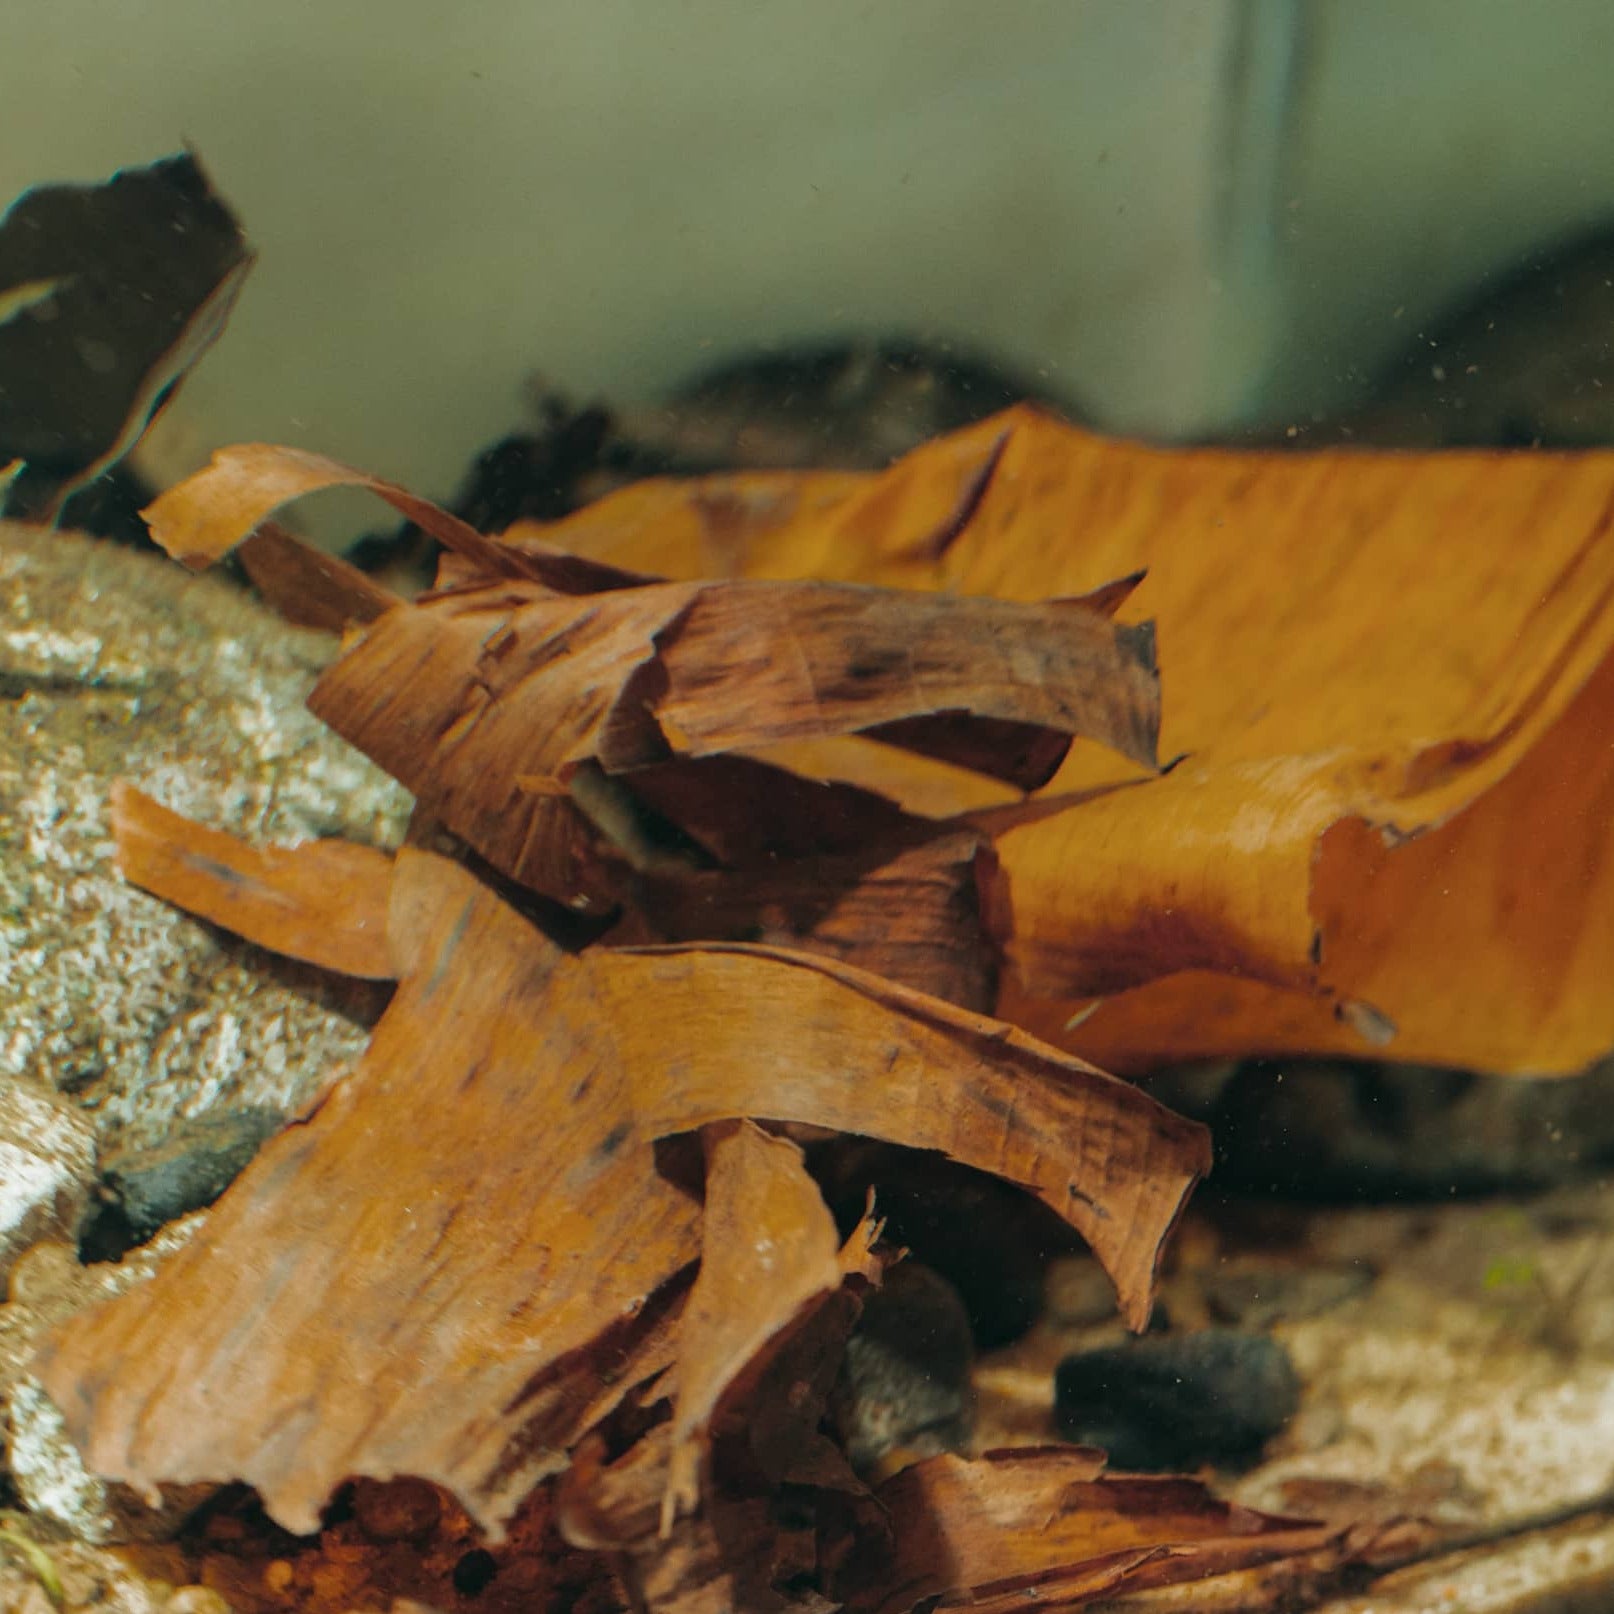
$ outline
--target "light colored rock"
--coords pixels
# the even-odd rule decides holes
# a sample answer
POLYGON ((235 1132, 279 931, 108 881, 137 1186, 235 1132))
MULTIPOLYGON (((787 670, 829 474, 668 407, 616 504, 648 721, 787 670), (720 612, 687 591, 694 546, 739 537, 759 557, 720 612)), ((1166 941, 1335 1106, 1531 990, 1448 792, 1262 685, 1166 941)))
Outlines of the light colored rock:
MULTIPOLYGON (((1217 1488, 1244 1505, 1280 1513, 1355 1519, 1392 1542, 1375 1561, 1382 1570, 1408 1551, 1420 1559, 1375 1580, 1371 1593, 1320 1604, 1330 1614, 1419 1614, 1432 1610, 1511 1614, 1567 1614, 1614 1604, 1614 1183, 1604 1180, 1531 1198, 1352 1209, 1267 1205, 1251 1250, 1240 1249, 1239 1222, 1191 1215, 1164 1291, 1173 1326, 1201 1326, 1227 1278, 1262 1274, 1260 1316, 1288 1348, 1303 1385, 1299 1411, 1252 1471, 1220 1476, 1217 1488), (1331 1282, 1309 1297, 1321 1278, 1354 1273, 1359 1283, 1331 1282)), ((1083 1280, 1026 1339, 985 1359, 977 1375, 982 1445, 1035 1444, 1052 1436, 1053 1369, 1065 1354, 1106 1337, 1115 1324, 1092 1322, 1083 1280)), ((1208 1584, 1141 1593, 1102 1607, 1107 1613, 1162 1614, 1191 1606, 1230 1613, 1313 1606, 1323 1586, 1285 1583, 1282 1565, 1208 1584)))
POLYGON ((171 562, 67 535, 0 525, 0 1023, 0 1078, 29 1078, 75 1096, 103 1136, 158 1142, 172 1117, 251 1107, 289 1113, 321 1085, 332 1067, 360 1050, 374 993, 265 956, 126 885, 113 867, 106 803, 112 781, 125 778, 175 809, 256 838, 289 841, 330 834, 383 844, 401 834, 407 796, 304 711, 303 700, 334 642, 287 627, 242 590, 217 577, 192 578, 171 562))
POLYGON ((384 844, 402 832, 407 796, 305 712, 303 698, 334 645, 324 637, 292 630, 225 579, 191 577, 167 561, 66 535, 0 524, 0 1270, 11 1267, 10 1302, 0 1307, 0 1399, 12 1482, 30 1509, 89 1542, 161 1531, 189 1499, 155 1516, 135 1498, 88 1475, 27 1368, 39 1334, 76 1310, 138 1282, 196 1224, 181 1220, 117 1265, 79 1266, 70 1242, 36 1244, 11 1265, 22 1243, 76 1237, 98 1151, 163 1142, 183 1119, 295 1110, 363 1047, 374 994, 281 962, 203 925, 126 884, 115 870, 106 809, 111 782, 125 777, 175 809, 261 839, 290 841, 329 834, 384 844))
POLYGON ((1580 1508, 1592 1508, 1614 1490, 1614 1181, 1522 1203, 1475 1202, 1430 1209, 1333 1212, 1309 1217, 1309 1260, 1363 1263, 1380 1273, 1372 1289, 1332 1310, 1278 1326, 1306 1386, 1302 1411, 1262 1467, 1237 1486, 1238 1499, 1256 1507, 1282 1508, 1294 1483, 1369 1486, 1455 1532, 1512 1530, 1580 1508))
POLYGON ((4 1281, 16 1257, 26 1246, 43 1239, 72 1236, 84 1210, 95 1169, 94 1130, 86 1117, 71 1103, 36 1083, 14 1080, 0 1084, 0 1282, 4 1281))
POLYGON ((118 1533, 103 1483, 88 1471, 66 1434, 62 1417, 32 1375, 24 1375, 11 1388, 8 1410, 9 1427, 8 1464, 15 1489, 32 1514, 56 1522, 81 1539, 95 1543, 108 1542, 118 1533))
POLYGON ((1586 1614, 1614 1606, 1614 1520, 1602 1513, 1449 1555, 1380 1578, 1366 1594, 1325 1602, 1317 1614, 1586 1614))

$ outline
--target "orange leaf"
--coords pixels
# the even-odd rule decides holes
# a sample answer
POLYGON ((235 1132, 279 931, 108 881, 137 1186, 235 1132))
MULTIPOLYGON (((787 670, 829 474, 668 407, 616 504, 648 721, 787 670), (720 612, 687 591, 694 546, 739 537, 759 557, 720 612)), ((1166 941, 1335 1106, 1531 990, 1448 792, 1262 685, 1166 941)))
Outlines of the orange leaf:
POLYGON ((489 721, 481 708, 496 701, 503 724, 526 731, 526 773, 565 779, 585 759, 617 774, 679 756, 701 758, 782 740, 861 732, 1031 787, 1051 776, 1072 736, 1086 735, 1152 767, 1158 714, 1151 636, 1146 628, 1118 628, 1079 601, 1030 605, 982 599, 962 601, 827 584, 655 585, 572 599, 517 584, 491 584, 386 613, 324 677, 310 704, 319 716, 356 727, 346 703, 375 705, 382 672, 412 674, 411 703, 432 738, 457 739, 451 724, 489 721))
POLYGON ((472 563, 482 576, 524 578, 566 593, 610 589, 649 580, 642 576, 578 559, 534 541, 518 552, 405 489, 308 451, 262 444, 242 444, 217 450, 206 469, 168 490, 142 512, 155 542, 189 568, 202 569, 223 557, 244 540, 282 505, 315 492, 342 486, 362 487, 376 494, 442 544, 472 563))
MULTIPOLYGON (((685 578, 759 576, 782 578, 813 575, 820 570, 792 552, 778 571, 756 566, 756 547, 783 530, 799 535, 803 542, 849 496, 863 492, 868 480, 864 473, 765 471, 702 477, 696 480, 653 479, 637 481, 579 510, 555 530, 564 534, 565 549, 610 563, 611 553, 662 555, 665 575, 685 578)), ((524 550, 535 544, 547 546, 547 525, 524 520, 511 526, 503 536, 524 550)), ((473 568, 452 552, 444 556, 438 586, 456 587, 476 579, 473 568)))
MULTIPOLYGON (((920 776, 975 774, 1023 791, 1047 781, 1081 732, 1151 766, 1159 714, 1150 629, 1110 620, 1140 580, 1135 574, 1071 600, 1029 605, 813 584, 622 585, 633 575, 572 560, 542 544, 516 548, 483 538, 400 490, 306 454, 252 446, 227 454, 158 504, 157 534, 179 554, 215 554, 288 496, 356 479, 428 524, 460 552, 459 585, 408 606, 269 523, 244 542, 243 555, 288 615, 330 627, 360 625, 347 651, 317 684, 310 707, 416 793, 423 810, 518 884, 590 916, 631 912, 616 939, 766 938, 826 953, 977 1008, 995 991, 997 951, 981 937, 979 837, 924 848, 927 829, 871 793, 794 778, 750 751, 839 742, 906 752, 920 776), (581 598, 560 596, 542 579, 610 589, 581 598)), ((980 504, 1004 446, 965 480, 945 530, 951 543, 980 504)))
MULTIPOLYGON (((1607 852, 1614 815, 1614 662, 1610 659, 1517 767, 1466 810, 1416 839, 1392 845, 1359 820, 1344 820, 1323 834, 1313 874, 1313 905, 1325 938, 1324 971, 1347 984, 1351 999, 1342 1018, 1332 1003, 1255 982, 1188 974, 1120 994, 1084 1025, 1075 1043, 1093 1058, 1120 1069, 1205 1053, 1307 1049, 1360 1053, 1366 1047, 1355 1002, 1386 1006, 1394 1033, 1385 1050, 1398 1059, 1425 1059, 1538 1074, 1558 1074, 1577 1068, 1614 1038, 1606 981, 1614 955, 1614 928, 1606 918, 1614 898, 1614 864, 1607 852)), ((1074 1006, 1015 995, 999 1001, 1004 1015, 1061 1042, 1058 1026, 1074 1006)))
POLYGON ((571 980, 615 1032, 617 1048, 641 1074, 640 1114, 658 1135, 741 1115, 818 1125, 941 1153, 1027 1188, 1084 1236, 1115 1282, 1123 1315, 1135 1329, 1147 1320, 1158 1251, 1192 1185, 1209 1166, 1205 1134, 1135 1089, 992 1020, 819 957, 731 943, 588 955, 577 961, 571 980), (650 1002, 666 1012, 646 1015, 650 1002))
POLYGON ((39 1371, 94 1470, 149 1491, 160 1483, 241 1478, 290 1529, 311 1529, 330 1490, 346 1476, 412 1473, 453 1490, 480 1521, 493 1527, 599 1418, 602 1360, 616 1363, 615 1400, 666 1362, 657 1326, 697 1248, 698 1206, 656 1168, 655 1139, 752 1115, 858 1132, 944 1153, 1025 1186, 1085 1235, 1115 1282, 1124 1315, 1135 1328, 1147 1318, 1160 1246, 1209 1157, 1204 1133, 1137 1091, 999 1024, 824 960, 758 948, 668 948, 566 957, 465 870, 436 856, 406 849, 393 870, 388 939, 403 980, 358 1068, 309 1118, 272 1140, 219 1204, 203 1231, 147 1284, 76 1320, 44 1352, 39 1371))
POLYGON ((615 1400, 637 1381, 623 1366, 636 1359, 672 1296, 671 1281, 698 1256, 698 1204, 657 1172, 649 1134, 632 1124, 622 1074, 603 1058, 598 1032, 577 1042, 544 1006, 558 954, 539 934, 453 864, 405 851, 395 874, 394 943, 406 974, 358 1067, 310 1118, 272 1139, 219 1203, 203 1230, 146 1285, 76 1320, 44 1358, 43 1376, 94 1470, 149 1491, 160 1483, 237 1478, 254 1485, 275 1517, 292 1530, 311 1531, 328 1496, 346 1476, 413 1474, 450 1488, 482 1523, 494 1527, 539 1480, 565 1466, 568 1449, 598 1413, 602 1381, 615 1366, 615 1400))
MULTIPOLYGON (((1614 999, 1598 985, 1614 972, 1614 859, 1607 856, 1614 813, 1614 544, 1608 540, 1614 461, 1610 455, 1255 453, 1159 450, 1108 442, 1023 409, 925 446, 882 475, 730 477, 627 491, 537 533, 603 562, 685 574, 720 547, 733 576, 815 577, 1031 599, 1073 593, 1148 567, 1122 614, 1155 618, 1166 672, 1162 752, 1188 758, 1166 776, 1003 832, 992 909, 1008 962, 1002 1012, 1120 1066, 1229 1050, 1333 1047, 1366 1053, 1388 1031, 1395 1057, 1537 1073, 1574 1070, 1614 1044, 1614 999), (991 481, 938 560, 930 541, 994 453, 991 481), (713 537, 714 508, 748 512, 721 547, 713 537), (1071 1031, 1064 1029, 1096 996, 1115 993, 1071 1031)), ((1053 796, 1121 778, 1112 758, 1078 748, 1047 790, 1053 796)), ((891 752, 859 781, 900 795, 908 764, 891 752)))
POLYGON ((660 1533, 666 1537, 679 1513, 693 1511, 698 1499, 698 1469, 711 1417, 723 1395, 777 1335, 788 1329, 813 1302, 838 1287, 850 1271, 872 1277, 879 1264, 869 1251, 875 1227, 863 1222, 839 1254, 835 1224, 794 1143, 769 1135, 747 1121, 715 1125, 705 1134, 708 1162, 701 1267, 683 1315, 679 1368, 660 1533))
POLYGON ((353 977, 388 980, 396 976, 387 941, 387 910, 393 860, 380 850, 335 839, 289 847, 254 848, 235 837, 186 820, 121 781, 111 791, 111 821, 120 873, 143 889, 274 952, 353 977))
POLYGON ((1158 714, 1151 642, 1146 629, 1117 627, 1098 611, 1070 601, 1038 606, 983 600, 962 602, 829 585, 659 585, 572 599, 523 583, 498 583, 387 611, 320 677, 309 708, 411 790, 425 808, 511 879, 561 901, 609 894, 579 808, 601 818, 577 792, 593 776, 626 773, 679 758, 700 759, 782 739, 876 731, 927 751, 953 749, 970 765, 1029 783, 1047 775, 1076 733, 1088 734, 1138 762, 1151 762, 1158 714))

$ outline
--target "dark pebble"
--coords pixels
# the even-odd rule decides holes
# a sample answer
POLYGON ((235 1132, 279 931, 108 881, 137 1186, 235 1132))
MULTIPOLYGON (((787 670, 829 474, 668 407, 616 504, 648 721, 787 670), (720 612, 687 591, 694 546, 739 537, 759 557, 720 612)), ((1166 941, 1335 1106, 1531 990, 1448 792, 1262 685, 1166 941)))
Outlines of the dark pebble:
POLYGON ((1299 1402, 1300 1383, 1285 1348, 1266 1335, 1220 1329, 1177 1335, 1153 1335, 1069 1356, 1056 1373, 1056 1417, 1065 1438, 1105 1449, 1115 1469, 1135 1471, 1191 1470, 1205 1464, 1235 1463, 1252 1458, 1293 1416, 1299 1402))
POLYGON ((78 1234, 82 1260, 117 1260, 129 1249, 147 1241, 168 1222, 214 1202, 255 1155, 261 1144, 283 1126, 283 1118, 270 1110, 252 1109, 214 1114, 176 1122, 170 1134, 154 1145, 113 1146, 100 1160, 96 1196, 78 1234))
POLYGON ((855 1471, 868 1474, 893 1455, 914 1459, 963 1448, 972 1434, 975 1410, 971 1380, 973 1354, 969 1320, 955 1289, 935 1272, 907 1260, 890 1269, 880 1287, 867 1293, 860 1318, 848 1341, 840 1375, 831 1397, 830 1412, 855 1471))

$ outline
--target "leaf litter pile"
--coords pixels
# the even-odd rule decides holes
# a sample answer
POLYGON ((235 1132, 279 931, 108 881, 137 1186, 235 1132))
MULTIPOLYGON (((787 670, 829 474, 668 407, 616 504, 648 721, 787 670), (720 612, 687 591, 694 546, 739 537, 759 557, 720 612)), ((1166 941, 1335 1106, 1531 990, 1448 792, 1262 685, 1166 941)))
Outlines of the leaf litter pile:
POLYGON ((235 550, 262 593, 291 620, 343 634, 311 709, 415 793, 416 818, 397 856, 337 843, 252 848, 121 786, 113 806, 120 867, 137 885, 266 947, 337 972, 399 983, 362 1062, 265 1149, 155 1279, 73 1322, 46 1347, 40 1373, 93 1470, 155 1498, 165 1485, 242 1481, 284 1529, 311 1533, 343 1484, 423 1487, 434 1523, 506 1555, 512 1606, 852 1610, 1052 1607, 1284 1561, 1324 1566, 1354 1550, 1342 1529, 1230 1508, 1193 1481, 1113 1475, 1080 1447, 936 1455, 853 1470, 835 1387, 860 1308, 902 1254, 882 1238, 878 1203, 843 1237, 810 1171, 810 1150, 837 1133, 938 1153, 1032 1194, 1091 1245, 1132 1328, 1146 1324, 1162 1245, 1210 1156, 1204 1132, 1079 1056, 1142 1069, 1170 1053, 1403 1043, 1410 1054, 1502 1068, 1566 1069, 1614 1041, 1606 996, 1585 990, 1614 953, 1607 923, 1576 922, 1610 878, 1611 474, 1478 456, 1444 476, 1424 462, 1147 453, 1020 412, 929 446, 882 475, 744 475, 630 487, 556 526, 487 537, 401 489, 296 450, 237 448, 147 512, 157 541, 193 567, 235 550), (407 602, 269 519, 288 499, 342 483, 369 486, 444 546, 437 587, 407 602), (1464 581, 1409 574, 1408 524, 1438 511, 1463 534, 1464 581), (1271 606, 1277 534, 1300 527, 1309 547, 1284 540, 1304 621, 1271 606), (1527 844, 1543 776, 1558 784, 1559 835, 1527 844), (1180 668, 1163 721, 1149 614, 1180 668), (1545 984, 1523 953, 1550 933, 1558 973, 1545 984), (1557 896, 1580 881, 1552 932, 1537 888, 1557 896))

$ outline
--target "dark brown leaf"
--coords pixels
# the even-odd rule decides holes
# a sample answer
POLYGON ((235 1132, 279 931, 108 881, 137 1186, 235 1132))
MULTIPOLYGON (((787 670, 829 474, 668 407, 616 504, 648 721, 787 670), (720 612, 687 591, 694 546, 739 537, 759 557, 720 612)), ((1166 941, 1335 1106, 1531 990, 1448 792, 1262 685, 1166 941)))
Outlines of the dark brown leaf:
POLYGON ((591 850, 595 838, 568 792, 588 763, 607 775, 794 738, 852 733, 907 719, 924 720, 926 744, 954 732, 977 764, 986 762, 980 723, 932 722, 937 711, 988 719, 985 736, 1010 736, 997 762, 1012 772, 1029 723, 1068 737, 1084 731, 1140 760, 1151 760, 1158 685, 1135 632, 1069 606, 1007 606, 988 600, 954 601, 820 585, 664 585, 577 599, 505 583, 385 613, 321 679, 309 701, 313 711, 419 796, 426 809, 504 874, 557 900, 608 899, 612 889, 591 850))
POLYGON ((401 598, 349 563, 303 542, 273 521, 266 521, 238 547, 238 558, 259 593, 287 622, 334 633, 351 625, 368 622, 401 602, 401 598))
POLYGON ((902 1614, 926 1598, 940 1596, 942 1608, 963 1603, 981 1614, 1013 1614, 1013 1610, 1067 1607, 1122 1588, 1189 1579, 1318 1548, 1336 1532, 1326 1526, 1274 1518, 1218 1501, 1194 1480, 1101 1477, 1102 1456, 1079 1447, 994 1452, 974 1460, 945 1455, 911 1466, 880 1487, 876 1495, 891 1515, 894 1551, 854 1566, 848 1577, 849 1607, 881 1614, 902 1614))
MULTIPOLYGON (((784 862, 756 871, 685 872, 640 880, 633 891, 646 934, 633 939, 674 941, 739 940, 817 953, 969 1009, 986 1012, 996 996, 997 958, 983 935, 978 898, 978 867, 992 856, 979 837, 968 833, 947 835, 914 846, 876 847, 862 855, 784 862)), ((629 938, 623 928, 611 935, 618 942, 629 938)))

